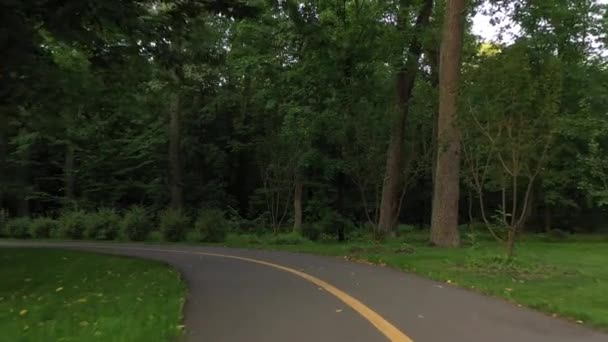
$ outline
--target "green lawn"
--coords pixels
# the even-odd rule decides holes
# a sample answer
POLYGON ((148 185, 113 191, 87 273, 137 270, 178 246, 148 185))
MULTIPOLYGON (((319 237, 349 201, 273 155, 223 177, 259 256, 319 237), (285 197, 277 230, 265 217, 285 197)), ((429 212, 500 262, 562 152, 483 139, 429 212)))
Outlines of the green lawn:
POLYGON ((180 333, 182 309, 185 292, 185 286, 176 271, 163 264, 130 258, 89 253, 43 249, 11 248, 0 248, 0 340, 13 342, 28 341, 136 341, 149 342, 174 340, 180 333))
POLYGON ((412 233, 401 239, 396 239, 380 244, 360 241, 344 243, 319 242, 315 243, 303 241, 296 244, 276 244, 278 238, 230 235, 225 244, 229 246, 295 251, 325 255, 347 256, 352 259, 366 261, 410 271, 435 279, 503 298, 556 315, 569 318, 599 328, 608 328, 608 241, 604 238, 596 239, 556 242, 547 242, 537 237, 528 238, 517 245, 516 257, 511 261, 504 259, 504 249, 496 243, 488 240, 478 241, 472 246, 455 249, 441 249, 428 246, 426 234, 412 233))

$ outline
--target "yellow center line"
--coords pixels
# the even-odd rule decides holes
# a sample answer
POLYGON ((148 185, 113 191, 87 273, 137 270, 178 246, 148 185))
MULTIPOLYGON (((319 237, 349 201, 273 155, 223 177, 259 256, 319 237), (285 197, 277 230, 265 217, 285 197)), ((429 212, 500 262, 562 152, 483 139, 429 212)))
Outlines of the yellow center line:
POLYGON ((265 261, 243 257, 214 253, 165 249, 112 246, 85 245, 91 247, 132 250, 178 253, 199 255, 224 258, 234 259, 263 265, 284 271, 300 277, 314 284, 333 295, 359 314, 370 323, 389 340, 395 342, 413 342, 413 340, 406 335, 376 312, 364 304, 360 301, 334 286, 324 281, 309 274, 284 266, 265 261))

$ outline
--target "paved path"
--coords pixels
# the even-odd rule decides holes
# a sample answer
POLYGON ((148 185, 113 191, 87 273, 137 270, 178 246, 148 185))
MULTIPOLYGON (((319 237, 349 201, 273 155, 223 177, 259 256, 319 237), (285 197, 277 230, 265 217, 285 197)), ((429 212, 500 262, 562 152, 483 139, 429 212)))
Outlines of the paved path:
MULTIPOLYGON (((372 342, 392 340, 396 342, 414 341, 419 342, 449 341, 460 342, 608 342, 608 335, 472 292, 390 269, 347 262, 341 259, 291 253, 220 248, 131 244, 50 243, 42 245, 136 256, 165 261, 181 271, 190 289, 185 309, 187 333, 186 341, 201 342, 317 342, 372 342)), ((0 242, 0 246, 17 245, 11 242, 0 242)))

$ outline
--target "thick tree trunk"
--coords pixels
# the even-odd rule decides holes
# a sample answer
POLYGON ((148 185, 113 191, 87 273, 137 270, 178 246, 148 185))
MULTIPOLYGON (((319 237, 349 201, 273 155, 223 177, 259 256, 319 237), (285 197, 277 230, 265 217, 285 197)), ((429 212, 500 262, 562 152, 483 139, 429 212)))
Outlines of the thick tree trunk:
POLYGON ((438 148, 431 223, 431 242, 438 246, 458 246, 460 242, 458 227, 459 191, 460 147, 460 133, 457 123, 457 104, 460 75, 462 45, 464 29, 465 7, 465 0, 448 0, 447 4, 440 55, 440 89, 438 128, 438 148))
POLYGON ((301 181, 297 180, 295 185, 294 198, 294 222, 293 231, 300 231, 302 227, 302 201, 303 189, 303 185, 301 181))
POLYGON ((181 141, 180 128, 180 99, 179 94, 176 89, 170 98, 169 111, 170 118, 169 131, 169 169, 170 167, 169 181, 171 201, 171 207, 177 209, 181 209, 183 206, 182 171, 180 155, 180 145, 181 141))
POLYGON ((74 176, 75 156, 75 149, 72 143, 68 143, 66 147, 65 155, 64 168, 64 195, 67 202, 72 202, 75 198, 75 180, 74 176))
POLYGON ((398 71, 396 84, 397 96, 397 116, 392 126, 389 144, 387 151, 387 159, 380 206, 379 229, 383 234, 388 235, 394 234, 394 228, 398 222, 399 206, 403 180, 403 146, 407 116, 409 108, 409 104, 419 67, 419 60, 422 52, 422 48, 420 40, 422 32, 428 25, 433 6, 433 0, 425 0, 416 20, 415 30, 418 34, 412 41, 408 50, 409 54, 406 64, 398 71))

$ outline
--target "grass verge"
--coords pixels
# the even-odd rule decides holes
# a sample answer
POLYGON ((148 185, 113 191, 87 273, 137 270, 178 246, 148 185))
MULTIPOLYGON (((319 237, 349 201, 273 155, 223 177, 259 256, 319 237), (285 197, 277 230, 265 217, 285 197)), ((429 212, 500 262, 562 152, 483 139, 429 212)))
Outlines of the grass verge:
POLYGON ((549 313, 550 315, 563 317, 599 328, 608 329, 608 269, 608 243, 592 239, 555 242, 546 242, 539 238, 528 238, 517 245, 517 256, 511 260, 504 259, 504 247, 492 241, 477 241, 473 246, 455 249, 441 249, 428 246, 426 234, 412 233, 401 239, 394 239, 381 244, 365 241, 353 241, 344 243, 303 241, 293 244, 276 244, 281 239, 271 236, 241 235, 229 235, 224 245, 234 247, 271 249, 334 256, 343 256, 352 260, 361 261, 397 268, 501 298, 549 313))
POLYGON ((173 341, 181 332, 181 317, 186 288, 178 273, 169 267, 159 263, 130 258, 81 252, 31 248, 0 248, 0 330, 4 341, 130 341, 173 341))

